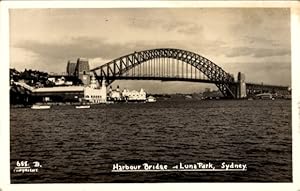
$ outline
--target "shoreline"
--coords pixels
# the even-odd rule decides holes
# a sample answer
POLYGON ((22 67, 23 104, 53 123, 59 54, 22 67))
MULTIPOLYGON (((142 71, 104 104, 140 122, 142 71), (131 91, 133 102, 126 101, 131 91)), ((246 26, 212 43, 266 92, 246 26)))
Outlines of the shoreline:
MULTIPOLYGON (((89 103, 73 102, 75 103, 69 102, 57 102, 41 103, 41 102, 33 104, 21 105, 23 104, 10 105, 10 108, 31 108, 32 105, 40 105, 59 106, 73 106, 92 105, 102 105, 121 104, 151 104, 156 103, 156 102, 138 101, 106 101, 108 102, 100 103, 89 103)), ((191 101, 230 101, 234 100, 241 101, 269 101, 284 100, 291 101, 291 99, 289 99, 279 98, 274 100, 270 99, 175 99, 169 98, 165 99, 161 98, 159 99, 158 97, 157 102, 158 102, 173 101, 173 102, 184 101, 190 102, 191 101)))

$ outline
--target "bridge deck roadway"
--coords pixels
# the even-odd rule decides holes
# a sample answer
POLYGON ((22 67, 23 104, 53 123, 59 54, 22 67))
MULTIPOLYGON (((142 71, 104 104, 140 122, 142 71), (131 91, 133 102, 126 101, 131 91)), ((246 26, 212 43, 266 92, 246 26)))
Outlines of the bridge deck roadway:
MULTIPOLYGON (((219 84, 225 83, 230 84, 237 84, 237 82, 232 82, 216 80, 217 81, 205 79, 186 78, 170 77, 159 77, 151 76, 153 77, 145 76, 111 76, 107 79, 112 80, 158 80, 164 82, 173 81, 177 81, 194 82, 208 83, 219 84)), ((104 78, 100 76, 97 77, 98 80, 102 80, 104 78)))
MULTIPOLYGON (((223 81, 215 80, 217 81, 206 79, 184 78, 176 77, 167 77, 149 76, 110 76, 109 79, 112 80, 159 80, 163 82, 176 81, 195 82, 207 83, 216 84, 220 84, 224 83, 231 84, 236 84, 239 82, 233 82, 223 81)), ((263 84, 247 83, 246 81, 246 89, 273 89, 284 90, 288 90, 288 87, 286 86, 280 86, 263 84)), ((69 77, 66 75, 51 75, 49 76, 56 77, 58 76, 63 77, 69 77)), ((101 76, 97 76, 98 81, 99 80, 101 80, 104 78, 101 76)))

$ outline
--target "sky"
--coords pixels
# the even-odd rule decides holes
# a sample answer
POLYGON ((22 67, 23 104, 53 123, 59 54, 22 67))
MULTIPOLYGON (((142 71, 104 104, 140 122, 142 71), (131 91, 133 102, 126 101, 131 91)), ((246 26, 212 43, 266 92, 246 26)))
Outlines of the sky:
MULTIPOLYGON (((68 60, 75 60, 79 57, 89 58, 90 68, 97 67, 123 55, 136 51, 157 48, 178 48, 194 52, 211 60, 227 72, 232 74, 236 77, 238 72, 244 73, 248 82, 291 86, 290 10, 285 8, 156 8, 72 9, 10 9, 10 67, 19 70, 30 69, 58 73, 65 72, 68 60)), ((142 81, 115 81, 112 86, 120 85, 121 88, 137 89, 143 88, 152 93, 189 93, 202 91, 206 87, 217 88, 213 85, 197 83, 178 82, 142 81)))

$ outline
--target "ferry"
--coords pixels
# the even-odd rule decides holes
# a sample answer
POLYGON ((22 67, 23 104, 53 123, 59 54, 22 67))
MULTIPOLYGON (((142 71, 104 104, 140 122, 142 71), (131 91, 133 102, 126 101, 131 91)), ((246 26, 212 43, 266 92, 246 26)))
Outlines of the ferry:
POLYGON ((49 105, 32 105, 31 109, 50 109, 51 106, 49 105))
POLYGON ((271 95, 273 94, 267 93, 260 93, 262 94, 257 94, 256 97, 257 98, 265 100, 275 100, 275 98, 271 95))
POLYGON ((151 103, 152 103, 156 102, 156 98, 152 96, 149 96, 146 101, 146 102, 151 103))
POLYGON ((89 109, 90 107, 90 105, 79 105, 74 107, 77 109, 89 109))

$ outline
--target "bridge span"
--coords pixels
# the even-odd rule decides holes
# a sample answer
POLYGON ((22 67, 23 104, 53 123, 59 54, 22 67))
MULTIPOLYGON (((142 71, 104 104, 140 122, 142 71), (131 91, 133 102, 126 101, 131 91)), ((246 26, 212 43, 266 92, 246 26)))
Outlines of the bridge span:
POLYGON ((288 87, 272 85, 264 85, 252 83, 246 83, 244 74, 239 73, 236 81, 233 75, 227 72, 210 60, 198 54, 185 50, 170 48, 160 48, 158 49, 143 50, 119 57, 103 65, 97 67, 90 70, 96 77, 100 84, 104 78, 106 81, 107 85, 109 85, 116 80, 149 80, 172 81, 185 81, 192 82, 211 83, 215 84, 223 95, 228 98, 241 98, 245 97, 249 94, 259 90, 264 91, 288 91, 288 87))

